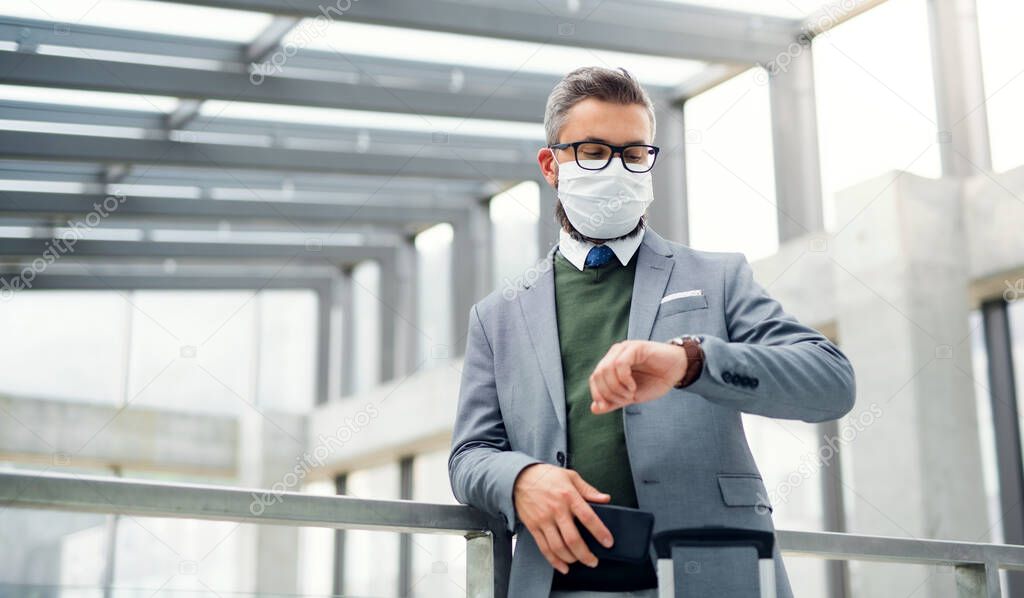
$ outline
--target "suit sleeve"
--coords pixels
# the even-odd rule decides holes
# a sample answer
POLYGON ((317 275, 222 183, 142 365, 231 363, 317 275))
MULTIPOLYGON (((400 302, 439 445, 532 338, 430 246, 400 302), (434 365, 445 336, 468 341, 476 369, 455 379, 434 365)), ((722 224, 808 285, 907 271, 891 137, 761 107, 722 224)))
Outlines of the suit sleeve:
POLYGON ((705 355, 702 374, 685 389, 699 394, 708 400, 746 412, 770 417, 818 422, 840 418, 852 409, 855 401, 855 377, 851 363, 840 349, 819 332, 798 322, 754 280, 751 267, 743 254, 737 253, 727 268, 724 286, 725 315, 729 340, 704 334, 702 345, 705 355))
POLYGON ((513 532, 517 522, 513 500, 513 487, 518 474, 529 465, 543 462, 524 453, 511 450, 498 400, 495 381, 493 352, 485 334, 476 305, 471 311, 464 363, 461 379, 456 417, 448 466, 451 486, 456 499, 494 516, 501 515, 509 531, 513 532))

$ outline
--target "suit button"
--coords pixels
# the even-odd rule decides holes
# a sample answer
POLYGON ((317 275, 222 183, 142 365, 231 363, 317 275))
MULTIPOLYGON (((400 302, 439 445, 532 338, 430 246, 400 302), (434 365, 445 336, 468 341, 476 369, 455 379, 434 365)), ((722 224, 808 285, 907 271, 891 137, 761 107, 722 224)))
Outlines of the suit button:
POLYGON ((741 376, 740 379, 740 385, 749 387, 752 383, 752 379, 746 376, 741 376))
POLYGON ((723 380, 728 383, 733 383, 733 376, 731 372, 727 371, 722 373, 722 378, 723 380))
POLYGON ((556 459, 558 463, 560 466, 564 466, 565 464, 566 459, 565 455, 562 451, 558 451, 556 455, 556 459))
POLYGON ((751 386, 752 388, 756 388, 758 386, 759 382, 760 381, 756 378, 755 377, 752 381, 751 386))

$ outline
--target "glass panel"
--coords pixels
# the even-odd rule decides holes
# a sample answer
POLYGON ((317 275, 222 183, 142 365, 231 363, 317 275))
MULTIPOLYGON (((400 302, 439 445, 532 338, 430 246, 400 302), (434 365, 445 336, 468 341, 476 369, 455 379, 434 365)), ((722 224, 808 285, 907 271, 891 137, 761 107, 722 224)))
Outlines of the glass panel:
POLYGON ((81 402, 116 404, 123 399, 124 392, 127 308, 124 299, 115 293, 95 292, 22 290, 0 302, 0 329, 4 330, 4 342, 0 344, 0 392, 16 395, 81 402))
MULTIPOLYGON (((833 461, 826 452, 819 450, 820 431, 817 426, 804 423, 742 414, 743 424, 749 444, 758 464, 773 508, 773 519, 777 528, 810 531, 824 530, 822 490, 824 471, 833 461)), ((823 596, 827 594, 825 590, 825 561, 818 559, 792 559, 787 556, 785 560, 790 581, 796 596, 823 596)), ((833 439, 833 443, 840 446, 845 443, 838 439, 833 439)))
POLYGON ((777 211, 775 205, 774 172, 769 96, 763 69, 754 68, 691 99, 685 103, 686 161, 691 246, 703 250, 744 252, 751 261, 772 254, 777 248, 777 211))
POLYGON ((891 0, 815 38, 813 44, 826 229, 841 229, 845 223, 837 221, 835 199, 837 192, 878 176, 891 176, 890 171, 906 171, 925 177, 940 177, 940 155, 936 137, 937 131, 927 15, 924 0, 891 0))
POLYGON ((195 292, 20 291, 0 304, 0 325, 10 333, 0 350, 0 392, 58 400, 120 404, 209 413, 238 413, 254 402, 276 411, 302 412, 312 406, 317 322, 316 297, 311 291, 266 291, 256 298, 251 291, 195 292))
POLYGON ((131 301, 132 365, 127 396, 134 406, 170 407, 175 409, 211 413, 238 413, 249 408, 245 404, 255 404, 258 380, 255 374, 257 309, 251 292, 181 292, 148 291, 131 293, 127 297, 131 301))
MULTIPOLYGON (((397 595, 398 577, 399 533, 356 530, 347 530, 344 551, 344 595, 355 595, 391 596, 397 595)), ((346 495, 374 499, 398 499, 400 478, 398 463, 389 463, 384 465, 353 472, 347 475, 346 495)))
POLYGON ((997 171, 1006 171, 1024 164, 1024 122, 1019 109, 1024 103, 1024 48, 1024 38, 1020 34, 1020 26, 1024 21, 1024 3, 1001 0, 977 0, 978 19, 987 110, 992 151, 993 169, 997 171))
MULTIPOLYGON (((333 583, 335 551, 335 530, 328 528, 299 528, 299 566, 298 591, 301 596, 331 596, 333 583)), ((335 495, 335 484, 333 480, 319 480, 306 484, 301 491, 321 495, 335 495)))
POLYGON ((536 182, 526 181, 494 196, 490 203, 490 216, 492 227, 494 254, 494 286, 504 292, 517 287, 519 277, 539 259, 537 245, 537 225, 539 217, 553 218, 553 213, 539 214, 540 192, 554 194, 554 190, 543 182, 543 190, 536 182), (515 251, 505 251, 509 247, 514 247, 515 251))
MULTIPOLYGON (((428 368, 439 365, 437 360, 451 358, 452 338, 452 253, 453 227, 447 223, 441 223, 430 228, 416 236, 415 244, 418 254, 417 274, 418 278, 418 305, 417 340, 420 344, 419 358, 424 361, 421 367, 428 368)), ((456 267, 471 267, 465 261, 471 256, 460 256, 460 264, 456 267)), ((468 318, 468 314, 455 314, 460 318, 468 318)))
POLYGON ((260 408, 293 413, 304 413, 313 407, 315 390, 316 346, 319 326, 318 315, 318 298, 315 292, 310 290, 279 290, 275 291, 261 291, 253 300, 259 307, 260 314, 258 331, 260 342, 259 380, 257 385, 260 408))
POLYGON ((0 567, 0 596, 97 596, 102 583, 106 561, 106 546, 108 537, 108 516, 100 514, 59 512, 5 507, 0 513, 0 550, 4 556, 3 563, 0 567))
MULTIPOLYGON (((466 566, 466 540, 459 535, 423 534, 413 534, 412 539, 412 593, 414 597, 431 598, 438 596, 460 596, 465 594, 466 566)), ((448 449, 441 449, 417 455, 413 462, 413 499, 422 502, 457 504, 451 492, 447 469, 448 449)))
POLYGON ((970 345, 972 360, 972 371, 974 383, 974 397, 976 404, 982 462, 982 472, 985 488, 991 542, 1000 543, 1004 541, 1003 527, 1001 523, 998 464, 996 449, 995 433, 988 379, 988 356, 985 343, 985 333, 980 310, 972 310, 969 315, 970 345))

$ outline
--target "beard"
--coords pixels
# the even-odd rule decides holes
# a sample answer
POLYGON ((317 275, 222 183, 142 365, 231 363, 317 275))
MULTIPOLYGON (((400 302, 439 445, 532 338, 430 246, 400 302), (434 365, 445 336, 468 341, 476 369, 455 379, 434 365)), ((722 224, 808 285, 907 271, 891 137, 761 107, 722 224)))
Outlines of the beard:
POLYGON ((590 242, 596 244, 602 244, 606 242, 611 241, 630 238, 640 233, 646 225, 646 214, 642 214, 635 227, 629 232, 623 235, 608 239, 599 239, 587 236, 578 231, 572 224, 567 215, 560 201, 556 197, 555 215, 561 226, 569 235, 572 239, 582 242, 590 242))

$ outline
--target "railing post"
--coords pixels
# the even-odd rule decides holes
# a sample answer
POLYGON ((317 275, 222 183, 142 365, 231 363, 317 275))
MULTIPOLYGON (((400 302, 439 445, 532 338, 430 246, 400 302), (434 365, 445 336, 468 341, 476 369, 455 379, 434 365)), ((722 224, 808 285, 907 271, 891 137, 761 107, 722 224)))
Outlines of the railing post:
POLYGON ((467 548, 466 553, 467 577, 466 598, 506 598, 511 564, 511 555, 512 547, 511 538, 501 521, 491 520, 488 531, 466 533, 467 548))
POLYGON ((466 553, 467 557, 466 563, 467 567, 466 598, 495 598, 494 538, 490 533, 473 532, 466 535, 467 547, 466 553))
POLYGON ((990 562, 985 564, 968 564, 954 566, 954 573, 956 582, 958 598, 1001 598, 1001 592, 998 565, 990 562))

